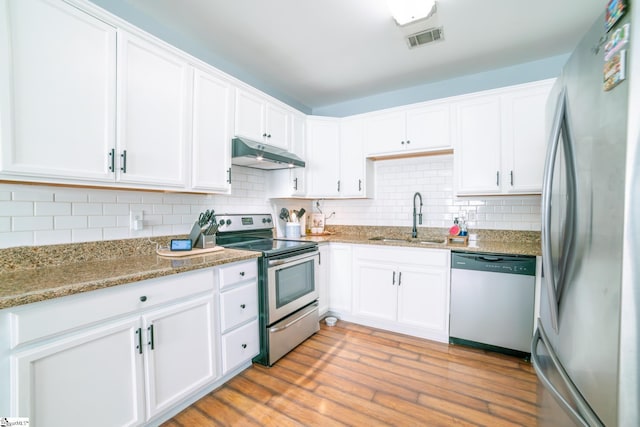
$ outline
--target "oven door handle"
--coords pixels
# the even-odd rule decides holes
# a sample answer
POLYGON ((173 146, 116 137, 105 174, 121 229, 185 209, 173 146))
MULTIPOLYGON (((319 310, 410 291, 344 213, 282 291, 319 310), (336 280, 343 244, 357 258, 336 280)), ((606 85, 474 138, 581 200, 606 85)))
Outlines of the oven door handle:
MULTIPOLYGON (((269 328, 269 332, 273 333, 281 331, 286 329, 292 326, 315 312, 315 310, 311 310, 301 316, 296 318, 290 322, 282 326, 273 327, 269 328)), ((319 304, 320 303, 316 302, 312 304, 311 303, 310 307, 317 308, 319 304)))
POLYGON ((319 255, 319 251, 314 251, 314 252, 292 257, 285 258, 281 259, 271 260, 268 261, 268 267, 272 267, 281 265, 291 263, 308 259, 310 259, 319 255))

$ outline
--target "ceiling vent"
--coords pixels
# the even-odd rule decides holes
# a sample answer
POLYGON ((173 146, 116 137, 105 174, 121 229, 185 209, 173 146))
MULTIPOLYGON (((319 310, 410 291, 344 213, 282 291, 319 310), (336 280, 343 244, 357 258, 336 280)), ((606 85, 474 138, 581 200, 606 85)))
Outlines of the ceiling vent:
POLYGON ((414 48, 423 45, 443 40, 443 27, 438 27, 436 28, 431 28, 408 36, 407 39, 410 48, 414 48))

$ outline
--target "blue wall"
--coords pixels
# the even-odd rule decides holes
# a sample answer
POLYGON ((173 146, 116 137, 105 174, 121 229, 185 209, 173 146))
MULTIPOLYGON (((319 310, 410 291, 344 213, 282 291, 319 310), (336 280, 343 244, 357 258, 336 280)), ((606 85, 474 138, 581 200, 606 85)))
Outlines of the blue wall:
POLYGON ((90 0, 95 4, 144 30, 213 66, 305 113, 324 116, 341 117, 424 101, 441 98, 555 77, 559 75, 562 67, 569 57, 569 53, 540 60, 451 79, 378 94, 345 102, 312 109, 296 100, 276 90, 258 76, 252 74, 207 49, 205 45, 178 32, 156 21, 137 9, 128 0, 90 0))
POLYGON ((558 77, 563 66, 569 58, 569 54, 564 54, 545 59, 446 80, 378 94, 324 107, 312 109, 314 115, 341 117, 425 101, 517 84, 558 77))

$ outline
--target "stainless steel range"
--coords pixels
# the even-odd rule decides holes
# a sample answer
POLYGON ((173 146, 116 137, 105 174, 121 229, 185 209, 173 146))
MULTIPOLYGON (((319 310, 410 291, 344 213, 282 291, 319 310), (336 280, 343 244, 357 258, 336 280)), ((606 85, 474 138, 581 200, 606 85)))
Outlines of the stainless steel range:
POLYGON ((258 259, 259 273, 259 295, 260 353, 253 361, 267 366, 271 365, 311 335, 319 330, 317 275, 319 266, 319 251, 316 243, 273 238, 273 221, 270 214, 228 214, 218 216, 218 225, 217 244, 224 247, 247 250, 259 251, 263 255, 258 259))

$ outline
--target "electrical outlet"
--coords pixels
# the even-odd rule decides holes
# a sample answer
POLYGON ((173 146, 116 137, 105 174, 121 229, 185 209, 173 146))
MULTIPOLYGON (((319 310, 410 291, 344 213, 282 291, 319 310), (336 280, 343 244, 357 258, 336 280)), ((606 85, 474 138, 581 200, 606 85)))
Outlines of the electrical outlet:
POLYGON ((134 231, 138 231, 143 230, 144 226, 144 214, 143 210, 137 211, 130 210, 130 229, 134 231))

